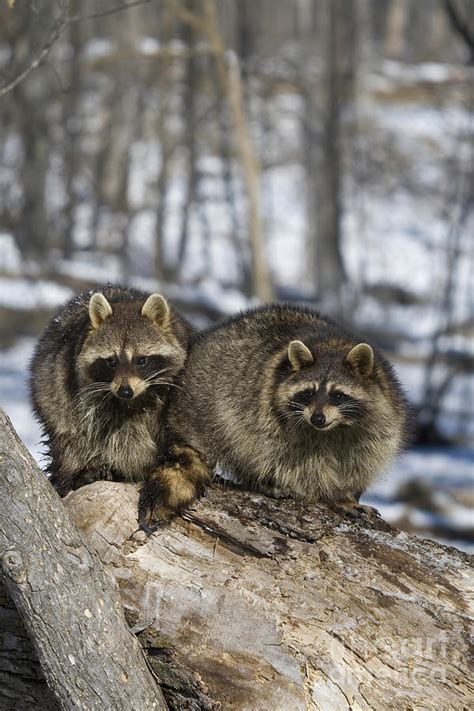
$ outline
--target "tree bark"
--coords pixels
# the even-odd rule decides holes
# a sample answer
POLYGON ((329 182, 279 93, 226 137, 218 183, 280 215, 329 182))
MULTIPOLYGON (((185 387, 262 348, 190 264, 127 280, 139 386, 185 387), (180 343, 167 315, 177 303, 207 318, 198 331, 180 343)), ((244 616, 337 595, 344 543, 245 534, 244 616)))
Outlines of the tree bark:
POLYGON ((56 711, 59 707, 57 700, 47 685, 35 652, 18 612, 0 579, 0 708, 4 711, 16 711, 20 709, 33 709, 37 711, 56 711))
MULTIPOLYGON (((0 409, 0 552, 2 581, 21 616, 36 653, 49 688, 62 709, 133 709, 137 711, 166 708, 162 695, 148 668, 138 641, 127 628, 119 598, 110 578, 74 526, 59 498, 16 435, 7 416, 0 409)), ((5 668, 3 655, 0 670, 0 708, 43 708, 39 705, 28 706, 26 698, 12 706, 12 681, 23 683, 28 674, 44 697, 45 708, 54 708, 50 694, 41 682, 38 666, 33 662, 27 674, 13 663, 22 661, 18 651, 26 642, 24 633, 12 620, 11 606, 6 596, 0 594, 0 630, 4 641, 14 643, 12 668, 5 668), (12 637, 8 637, 9 620, 12 637)))
MULTIPOLYGON (((337 710, 468 709, 470 691, 468 669, 468 605, 469 571, 468 556, 456 550, 397 531, 380 519, 355 519, 322 505, 310 506, 214 485, 192 510, 148 538, 136 528, 137 492, 135 485, 99 482, 71 493, 65 501, 76 524, 85 534, 117 581, 128 618, 147 627, 153 658, 178 653, 183 664, 198 673, 211 700, 222 703, 222 709, 295 711, 304 709, 337 710)), ((213 708, 197 702, 191 709, 213 708)))

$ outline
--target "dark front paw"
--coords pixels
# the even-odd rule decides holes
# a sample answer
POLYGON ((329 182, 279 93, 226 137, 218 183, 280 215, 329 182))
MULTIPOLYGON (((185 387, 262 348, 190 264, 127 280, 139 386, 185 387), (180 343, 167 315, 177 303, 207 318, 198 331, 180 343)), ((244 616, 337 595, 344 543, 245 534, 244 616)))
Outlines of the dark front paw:
POLYGON ((335 504, 336 508, 341 509, 347 514, 354 518, 372 520, 380 518, 380 513, 374 508, 368 505, 361 504, 357 501, 347 500, 339 501, 335 504))
POLYGON ((106 466, 102 466, 95 469, 88 470, 84 470, 81 474, 80 483, 80 487, 81 486, 93 483, 96 481, 117 481, 121 479, 111 468, 106 466))
POLYGON ((149 535, 155 531, 171 519, 174 512, 165 506, 163 502, 164 491, 161 482, 155 479, 152 479, 144 483, 140 492, 138 510, 138 521, 141 529, 149 535))
POLYGON ((72 479, 70 475, 65 475, 61 473, 55 472, 48 477, 50 482, 54 488, 61 498, 64 498, 69 492, 75 488, 73 485, 72 479))

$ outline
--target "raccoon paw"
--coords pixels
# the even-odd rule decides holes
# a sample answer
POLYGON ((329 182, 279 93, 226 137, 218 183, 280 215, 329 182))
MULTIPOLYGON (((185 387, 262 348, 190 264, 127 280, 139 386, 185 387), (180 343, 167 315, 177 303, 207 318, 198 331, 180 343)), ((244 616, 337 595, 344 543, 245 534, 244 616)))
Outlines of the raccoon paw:
POLYGON ((292 498, 292 493, 289 489, 284 489, 274 486, 262 484, 258 484, 258 492, 263 494, 269 497, 277 499, 285 499, 292 498))
POLYGON ((144 484, 140 492, 138 510, 138 520, 140 528, 149 535, 172 519, 176 512, 164 504, 163 499, 163 486, 161 482, 155 479, 151 479, 144 484))
POLYGON ((54 473, 49 476, 49 481, 61 498, 63 498, 71 491, 75 488, 72 484, 70 476, 65 476, 58 473, 54 473))
POLYGON ((347 514, 356 519, 367 519, 372 520, 380 517, 378 510, 373 507, 359 503, 355 501, 348 500, 346 501, 341 501, 336 503, 336 508, 343 510, 347 514))
POLYGON ((97 481, 113 481, 114 477, 113 472, 107 467, 101 467, 94 470, 87 470, 82 473, 81 482, 81 486, 96 482, 97 481))

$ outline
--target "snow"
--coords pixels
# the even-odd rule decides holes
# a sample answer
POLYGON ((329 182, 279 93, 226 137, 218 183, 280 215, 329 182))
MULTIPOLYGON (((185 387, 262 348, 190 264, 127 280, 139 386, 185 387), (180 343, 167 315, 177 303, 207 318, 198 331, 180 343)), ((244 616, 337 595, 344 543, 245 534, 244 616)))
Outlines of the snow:
POLYGON ((41 432, 34 419, 28 397, 28 364, 31 358, 34 343, 33 339, 20 339, 15 346, 7 350, 0 350, 0 405, 10 418, 20 437, 38 462, 42 462, 41 432))
POLYGON ((116 283, 121 281, 123 277, 122 270, 121 259, 114 255, 91 252, 76 255, 74 261, 63 260, 59 260, 55 263, 55 267, 60 274, 69 275, 76 278, 94 281, 97 283, 116 283))
POLYGON ((451 80, 458 79, 463 76, 463 68, 455 65, 436 62, 422 62, 415 64, 407 64, 402 62, 385 59, 380 63, 380 71, 385 77, 398 82, 422 82, 439 83, 451 80))
POLYGON ((85 57, 92 60, 105 58, 110 56, 114 53, 115 49, 114 43, 109 38, 96 38, 90 39, 86 44, 83 53, 85 57))
POLYGON ((154 37, 145 36, 147 37, 141 37, 137 45, 139 51, 145 56, 154 55, 159 52, 160 48, 160 44, 159 40, 154 37))
POLYGON ((474 508, 456 500, 456 493, 468 494, 474 491, 474 449, 450 447, 426 448, 413 449, 401 455, 390 471, 381 477, 361 498, 362 503, 375 507, 386 521, 396 526, 408 527, 426 537, 442 540, 469 553, 474 553, 474 508), (403 502, 398 499, 402 485, 419 482, 425 488, 427 497, 427 508, 421 508, 412 501, 403 502), (470 540, 462 538, 466 531, 470 531, 470 540), (446 531, 450 531, 450 539, 446 538, 446 531))
POLYGON ((20 269, 22 260, 20 252, 16 245, 15 241, 12 235, 7 233, 0 233, 0 271, 12 274, 18 273, 20 269))
POLYGON ((24 310, 42 308, 46 308, 53 309, 64 302, 73 295, 72 290, 55 282, 46 280, 31 280, 19 278, 13 279, 12 278, 0 277, 0 305, 13 309, 19 309, 24 310))

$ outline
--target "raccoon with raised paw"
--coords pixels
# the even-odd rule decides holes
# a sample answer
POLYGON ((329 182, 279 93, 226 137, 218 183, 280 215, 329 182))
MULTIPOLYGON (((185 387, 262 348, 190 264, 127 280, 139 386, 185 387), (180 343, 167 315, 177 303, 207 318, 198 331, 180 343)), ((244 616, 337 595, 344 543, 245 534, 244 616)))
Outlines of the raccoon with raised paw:
POLYGON ((171 389, 186 360, 191 329, 187 322, 173 310, 161 295, 117 287, 108 287, 98 293, 87 292, 71 299, 48 324, 37 345, 31 364, 30 388, 34 411, 44 431, 51 461, 49 466, 50 480, 62 497, 71 490, 98 479, 127 480, 142 480, 156 462, 162 437, 164 414, 171 389))
POLYGON ((171 403, 168 420, 170 448, 166 459, 143 486, 140 501, 140 519, 145 526, 154 523, 164 514, 159 492, 172 477, 183 489, 188 481, 204 480, 217 465, 250 488, 266 492, 270 489, 283 490, 307 502, 325 501, 338 502, 349 507, 356 506, 360 495, 381 471, 392 462, 404 443, 407 424, 407 408, 404 395, 391 367, 378 350, 330 320, 307 308, 287 305, 271 305, 246 312, 196 336, 182 378, 182 391, 171 403), (193 462, 189 455, 190 447, 194 453, 193 462))

